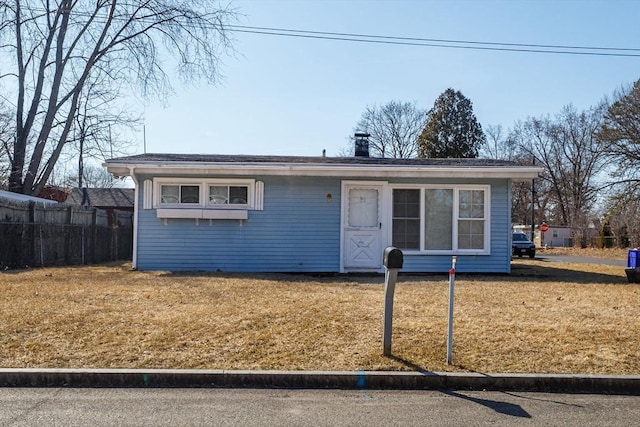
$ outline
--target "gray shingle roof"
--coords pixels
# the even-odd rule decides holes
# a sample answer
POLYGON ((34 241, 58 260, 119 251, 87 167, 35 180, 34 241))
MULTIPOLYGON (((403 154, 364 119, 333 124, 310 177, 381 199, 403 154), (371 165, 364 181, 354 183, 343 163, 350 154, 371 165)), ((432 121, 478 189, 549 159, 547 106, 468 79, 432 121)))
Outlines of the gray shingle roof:
POLYGON ((134 206, 134 189, 112 188, 74 188, 71 192, 64 203, 78 205, 86 205, 96 207, 131 208, 134 206), (86 191, 87 200, 84 197, 83 191, 86 191))
POLYGON ((360 157, 332 157, 310 156, 280 156, 258 155, 220 155, 198 154, 158 154, 149 153, 111 159, 107 163, 134 163, 157 162, 232 163, 281 164, 325 164, 362 165, 415 166, 452 167, 511 167, 518 166, 515 162, 503 160, 489 159, 450 158, 444 159, 407 159, 360 157))

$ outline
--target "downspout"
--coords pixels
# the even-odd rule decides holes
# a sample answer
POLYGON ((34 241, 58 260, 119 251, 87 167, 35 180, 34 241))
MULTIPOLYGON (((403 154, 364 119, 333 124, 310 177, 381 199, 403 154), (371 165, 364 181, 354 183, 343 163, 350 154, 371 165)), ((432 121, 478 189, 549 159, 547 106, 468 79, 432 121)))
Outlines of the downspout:
POLYGON ((133 229, 133 237, 132 260, 132 269, 137 269, 137 257, 138 235, 138 227, 139 205, 139 183, 135 175, 135 166, 129 166, 129 173, 134 183, 134 206, 133 229))

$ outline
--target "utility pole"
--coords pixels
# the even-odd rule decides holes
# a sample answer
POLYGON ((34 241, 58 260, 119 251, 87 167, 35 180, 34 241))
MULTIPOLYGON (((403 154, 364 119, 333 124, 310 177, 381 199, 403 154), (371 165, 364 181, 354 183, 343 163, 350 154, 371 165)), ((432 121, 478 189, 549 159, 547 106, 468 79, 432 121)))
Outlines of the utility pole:
MULTIPOLYGON (((536 193, 535 190, 535 179, 532 179, 531 192, 531 240, 533 243, 535 236, 535 206, 534 202, 536 193)), ((535 156, 533 156, 532 163, 533 166, 535 166, 535 156)))

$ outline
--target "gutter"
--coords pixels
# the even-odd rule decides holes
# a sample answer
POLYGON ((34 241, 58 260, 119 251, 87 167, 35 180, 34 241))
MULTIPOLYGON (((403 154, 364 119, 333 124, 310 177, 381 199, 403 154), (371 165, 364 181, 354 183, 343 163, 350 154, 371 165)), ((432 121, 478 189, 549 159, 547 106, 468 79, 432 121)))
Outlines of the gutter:
POLYGON ((417 166, 363 165, 337 165, 298 163, 256 163, 252 162, 236 163, 170 162, 120 163, 112 163, 106 162, 107 170, 116 175, 128 175, 133 168, 139 173, 154 175, 216 175, 223 173, 230 175, 239 175, 258 174, 279 176, 327 176, 360 177, 393 178, 449 178, 453 177, 468 178, 502 178, 520 180, 526 180, 538 178, 539 174, 543 172, 543 168, 534 166, 516 167, 461 167, 417 166))

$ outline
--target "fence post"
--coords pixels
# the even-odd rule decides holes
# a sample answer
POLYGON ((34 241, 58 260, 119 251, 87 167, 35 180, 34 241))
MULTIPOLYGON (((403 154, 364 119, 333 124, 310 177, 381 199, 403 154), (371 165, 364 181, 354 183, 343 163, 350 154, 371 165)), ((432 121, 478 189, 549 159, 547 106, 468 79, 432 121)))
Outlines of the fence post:
POLYGON ((95 263, 97 262, 98 237, 97 226, 97 208, 93 208, 91 224, 92 222, 92 238, 93 242, 91 246, 92 250, 92 262, 95 263))
MULTIPOLYGON (((42 227, 43 225, 41 222, 39 225, 39 245, 40 261, 40 265, 43 266, 45 265, 45 261, 44 252, 45 252, 44 247, 44 239, 42 227)), ((35 228, 35 223, 33 227, 35 228)))
POLYGON ((112 261, 118 260, 119 258, 119 248, 118 244, 119 232, 119 228, 117 222, 118 221, 114 221, 111 226, 111 230, 113 238, 112 239, 113 250, 112 251, 113 256, 112 257, 112 261))
POLYGON ((34 265, 36 264, 36 237, 35 226, 35 201, 29 201, 28 206, 28 229, 27 233, 28 239, 30 243, 28 246, 28 253, 26 257, 27 264, 34 265))
POLYGON ((65 242, 64 245, 64 260, 66 265, 70 265, 72 260, 71 251, 71 234, 72 229, 71 226, 73 218, 73 206, 68 206, 66 214, 65 223, 63 226, 65 242))

